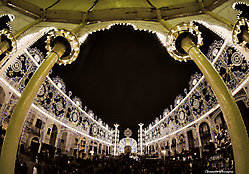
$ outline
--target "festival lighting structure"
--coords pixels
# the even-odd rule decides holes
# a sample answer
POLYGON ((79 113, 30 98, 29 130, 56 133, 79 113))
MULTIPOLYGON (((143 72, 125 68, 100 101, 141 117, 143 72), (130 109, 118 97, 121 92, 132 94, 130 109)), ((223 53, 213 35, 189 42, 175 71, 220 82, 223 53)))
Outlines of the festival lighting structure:
POLYGON ((139 135, 138 138, 139 136, 140 150, 140 155, 143 155, 143 141, 144 143, 143 139, 143 135, 144 131, 143 133, 143 128, 142 128, 144 124, 142 123, 138 124, 139 126, 139 132, 138 130, 139 135))
POLYGON ((118 135, 118 130, 119 124, 115 123, 117 124, 114 124, 115 129, 114 136, 114 156, 118 155, 117 154, 117 135, 118 137, 117 133, 118 135))
MULTIPOLYGON (((58 60, 63 59, 69 60, 68 64, 71 59, 75 60, 75 58, 79 52, 76 52, 75 56, 75 46, 80 46, 77 44, 78 40, 69 36, 74 36, 74 32, 68 31, 65 36, 60 35, 64 30, 57 30, 49 36, 49 41, 53 47, 50 51, 46 58, 32 77, 19 99, 15 108, 7 130, 6 137, 4 141, 2 149, 2 153, 0 159, 2 171, 4 173, 13 173, 14 167, 14 162, 16 157, 16 153, 15 149, 17 149, 18 144, 19 140, 15 138, 20 136, 25 120, 25 117, 41 85, 45 79, 51 69, 58 60), (71 37, 69 42, 68 37, 71 37)), ((81 25, 74 30, 77 31, 85 25, 81 25)), ((80 49, 78 48, 76 51, 80 49)))
MULTIPOLYGON (((236 106, 235 105, 231 95, 217 74, 206 60, 199 49, 202 44, 201 34, 196 26, 191 23, 183 23, 173 27, 161 18, 160 10, 157 10, 159 22, 170 32, 167 37, 167 41, 173 41, 167 44, 164 34, 156 34, 162 40, 162 44, 165 45, 170 55, 175 59, 181 61, 194 60, 202 71, 210 72, 207 74, 203 73, 205 77, 215 92, 220 104, 218 104, 202 116, 207 115, 219 107, 221 107, 228 124, 228 128, 232 139, 235 156, 236 171, 244 173, 247 171, 245 167, 248 159, 245 155, 248 151, 248 140, 245 134, 244 126, 241 122, 241 117, 236 106), (222 101, 222 94, 227 102, 228 107, 224 107, 224 101, 222 101), (241 139, 241 149, 235 144, 241 139), (229 108, 232 109, 229 114, 229 108), (230 124, 234 122, 234 126, 230 124), (242 148, 244 152, 240 152, 242 148)), ((78 42, 74 42, 73 34, 64 30, 57 33, 60 30, 54 30, 50 37, 48 38, 47 42, 50 42, 46 48, 52 53, 56 52, 54 56, 59 58, 64 56, 65 59, 60 59, 62 64, 70 64, 75 58, 71 57, 69 58, 64 55, 68 54, 72 56, 80 50, 76 47, 88 36, 86 35, 78 42), (73 36, 69 38, 63 36, 67 34, 73 36), (61 48, 57 49, 56 50, 56 45, 61 48), (57 44, 56 41, 63 42, 57 44), (69 49, 68 45, 70 45, 72 49, 69 49), (76 45, 74 48, 72 44, 76 45)), ((233 39, 234 43, 240 46, 247 47, 248 41, 248 21, 243 13, 240 11, 239 15, 243 14, 236 24, 233 31, 233 39)), ((220 17, 205 9, 204 3, 200 0, 201 11, 230 26, 230 23, 220 17)), ((232 93, 233 95, 245 86, 248 81, 248 77, 245 77, 241 83, 232 93)), ((234 66, 241 65, 241 56, 238 54, 233 57, 234 66)), ((179 108, 180 122, 186 118, 183 112, 184 108, 179 108)), ((248 5, 244 6, 239 5, 245 5, 245 3, 238 3, 233 6, 238 9, 244 8, 248 8, 248 5)), ((185 101, 183 98, 179 97, 176 102, 177 106, 185 101)), ((154 126, 150 126, 149 129, 156 127, 155 125, 158 125, 163 122, 158 120, 154 126)), ((0 46, 4 50, 3 53, 11 46, 0 46)), ((192 84, 195 85, 200 84, 202 80, 196 81, 192 84)), ((189 124, 195 123, 205 117, 201 117, 189 124)), ((79 31, 80 28, 86 24, 82 24, 74 31, 79 31)), ((171 133, 172 134, 187 127, 183 127, 171 133)), ((197 108, 198 102, 195 101, 193 106, 197 108)), ((228 44, 224 43, 221 50, 228 44)), ((170 127, 174 128, 174 125, 170 123, 170 127)), ((117 136, 115 136, 115 144, 117 140, 117 136)), ((158 138, 160 136, 156 135, 154 136, 158 138)), ((20 34, 24 32, 19 32, 20 34)), ((3 37, 4 33, 2 33, 3 37)), ((171 110, 173 110, 172 106, 171 110)), ((7 165, 11 167, 11 165, 7 165)))

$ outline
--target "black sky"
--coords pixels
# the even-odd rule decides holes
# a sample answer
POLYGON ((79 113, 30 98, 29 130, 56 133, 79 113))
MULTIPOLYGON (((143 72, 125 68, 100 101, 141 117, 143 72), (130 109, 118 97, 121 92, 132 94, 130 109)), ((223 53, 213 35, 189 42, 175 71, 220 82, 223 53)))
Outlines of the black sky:
POLYGON ((199 71, 193 61, 189 61, 186 63, 176 61, 170 57, 165 49, 155 35, 147 32, 135 31, 132 27, 122 26, 114 26, 109 30, 97 32, 89 36, 85 43, 81 47, 81 51, 79 56, 75 62, 70 65, 64 66, 55 65, 53 69, 52 77, 59 76, 63 79, 67 87, 67 91, 72 91, 74 96, 80 97, 84 105, 88 106, 100 118, 111 126, 115 123, 120 124, 120 137, 123 137, 123 130, 129 127, 133 132, 133 137, 137 138, 138 123, 143 122, 147 126, 167 108, 172 104, 173 105, 175 97, 183 92, 184 88, 188 88, 188 82, 192 74, 199 71))

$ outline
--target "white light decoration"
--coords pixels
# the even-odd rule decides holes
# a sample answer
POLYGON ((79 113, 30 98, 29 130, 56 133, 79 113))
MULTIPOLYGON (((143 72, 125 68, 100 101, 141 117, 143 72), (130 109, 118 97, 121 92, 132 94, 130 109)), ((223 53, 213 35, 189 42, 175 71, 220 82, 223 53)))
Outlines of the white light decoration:
POLYGON ((249 52, 243 47, 233 44, 232 33, 232 31, 230 31, 223 27, 216 25, 207 23, 206 21, 197 20, 195 21, 203 25, 218 35, 226 41, 229 45, 233 45, 234 46, 236 50, 240 51, 245 57, 249 62, 249 52))
POLYGON ((114 137, 114 156, 118 155, 117 154, 117 135, 118 137, 117 133, 118 135, 118 130, 119 124, 114 124, 115 128, 114 137))
POLYGON ((7 28, 5 28, 9 30, 10 33, 12 30, 12 25, 11 27, 10 22, 12 22, 15 18, 16 17, 12 14, 2 14, 0 17, 1 18, 5 18, 5 19, 7 23, 6 24, 7 28))
POLYGON ((132 132, 131 129, 128 128, 124 131, 124 135, 127 137, 131 137, 132 136, 132 132))
MULTIPOLYGON (((197 119, 188 124, 183 127, 177 129, 177 130, 166 135, 158 138, 156 138, 151 141, 147 141, 146 144, 147 145, 154 143, 167 138, 189 127, 205 118, 210 114, 220 107, 219 104, 216 104, 214 107, 197 119)), ((231 91, 233 96, 238 92, 244 87, 246 86, 246 85, 249 81, 249 76, 247 76, 247 78, 242 81, 237 88, 236 88, 232 91, 231 91)), ((228 43, 229 42, 225 40, 225 41, 216 57, 212 63, 213 66, 216 61, 217 61, 221 53, 227 45, 228 43)), ((161 119, 160 122, 152 127, 148 127, 150 128, 146 130, 146 133, 150 130, 154 128, 156 126, 161 122, 165 120, 166 119, 161 119)), ((197 84, 190 92, 189 94, 194 91, 192 90, 195 89, 200 82, 201 81, 205 78, 203 77, 202 77, 197 84)), ((174 109, 175 111, 175 108, 174 109)))
POLYGON ((8 60, 0 70, 0 75, 2 75, 5 71, 13 62, 19 55, 23 54, 24 51, 39 39, 48 31, 54 28, 55 27, 47 27, 42 29, 37 32, 29 34, 17 40, 17 51, 15 53, 11 54, 8 56, 8 60))
MULTIPOLYGON (((55 118, 39 107, 34 104, 33 104, 30 106, 39 112, 43 115, 63 126, 73 131, 74 132, 78 133, 90 139, 95 140, 101 142, 105 144, 112 145, 110 142, 104 141, 100 139, 96 138, 93 137, 88 135, 83 132, 76 129, 71 126, 70 126, 55 118)), ((13 93, 19 97, 21 96, 21 93, 18 91, 13 87, 5 80, 1 77, 0 76, 0 81, 10 89, 13 93)))
MULTIPOLYGON (((87 114, 85 110, 84 110, 79 106, 69 97, 65 94, 66 93, 61 90, 63 89, 58 88, 58 87, 48 75, 47 78, 52 85, 68 100, 76 107, 82 112, 89 118, 94 122, 104 129, 108 132, 111 133, 109 129, 108 128, 108 124, 106 128, 106 126, 104 126, 98 122, 94 119, 92 119, 92 117, 88 114, 87 114)), ((40 66, 30 54, 26 49, 25 52, 29 57, 35 64, 38 68, 40 66)))
POLYGON ((243 12, 244 11, 242 11, 238 8, 236 7, 239 6, 244 6, 245 8, 245 6, 249 7, 249 5, 247 3, 243 2, 235 2, 234 4, 233 2, 232 8, 237 11, 239 12, 237 16, 237 19, 240 19, 241 15, 243 12))
POLYGON ((131 138, 124 138, 120 140, 119 145, 119 151, 120 153, 124 153, 125 151, 125 147, 129 146, 130 148, 131 146, 131 153, 137 153, 137 143, 135 139, 131 138))
POLYGON ((184 61, 191 60, 191 57, 186 53, 180 52, 177 47, 176 44, 177 41, 180 35, 186 33, 191 33, 196 39, 196 43, 195 43, 197 47, 198 48, 203 45, 203 41, 201 36, 201 32, 199 31, 197 26, 196 26, 191 22, 189 23, 182 23, 175 26, 170 30, 167 36, 167 39, 166 48, 171 57, 179 61, 184 61))
POLYGON ((153 143, 167 138, 187 128, 200 121, 213 112, 221 106, 218 104, 216 106, 211 109, 199 118, 183 127, 179 129, 178 129, 175 131, 162 137, 161 137, 149 142, 146 142, 146 146, 147 146, 153 143))
POLYGON ((144 154, 143 153, 143 129, 142 128, 144 124, 143 123, 139 123, 141 124, 138 124, 140 128, 140 155, 144 154))
MULTIPOLYGON (((178 109, 180 105, 188 99, 188 98, 198 86, 201 82, 202 81, 204 80, 204 76, 202 76, 202 77, 191 90, 180 102, 180 103, 175 106, 175 108, 171 110, 171 111, 167 113, 167 116, 165 113, 165 117, 156 123, 155 125, 151 126, 151 123, 148 128, 145 132, 146 134, 155 127, 159 124, 166 120, 166 118, 178 109)), ((217 55, 216 56, 216 57, 212 63, 213 66, 215 63, 216 62, 223 51, 228 43, 226 40, 225 41, 222 46, 217 55)))
MULTIPOLYGON (((32 105, 34 109, 35 107, 36 109, 36 110, 49 118, 54 118, 52 119, 58 122, 58 123, 63 125, 64 126, 68 127, 68 128, 77 132, 81 134, 83 134, 83 135, 96 140, 102 142, 106 144, 106 143, 110 143, 108 144, 111 145, 111 140, 103 141, 100 139, 89 136, 87 132, 87 134, 83 132, 78 128, 80 127, 73 128, 76 126, 72 124, 65 124, 64 122, 60 122, 64 120, 58 120, 52 116, 49 116, 51 115, 44 113, 47 111, 43 111, 38 108, 34 105, 32 105)), ((27 50, 25 50, 25 51, 30 58, 34 63, 36 65, 39 67, 39 65, 35 59, 29 54, 27 50)), ((11 88, 17 95, 18 96, 20 97, 21 94, 10 85, 8 85, 10 90, 11 88)), ((108 133, 108 131, 111 132, 105 127, 104 127, 107 131, 108 133)), ((55 86, 57 85, 53 84, 54 87, 57 87, 55 86)), ((9 82, 4 83, 6 84, 9 82)), ((49 78, 51 80, 48 76, 47 78, 49 78)), ((52 80, 51 82, 53 83, 52 80)))
MULTIPOLYGON (((51 119, 52 119, 60 124, 64 125, 70 129, 90 138, 90 139, 94 139, 94 137, 92 137, 74 128, 67 125, 56 119, 42 110, 38 107, 36 105, 32 104, 32 107, 36 109, 40 112, 44 114, 49 118, 51 117, 51 119)), ((181 105, 187 97, 187 95, 175 108, 171 110, 171 112, 166 114, 164 118, 159 121, 153 126, 150 125, 148 129, 145 129, 145 131, 148 131, 152 128, 159 124, 167 118, 167 116, 175 110, 177 106, 181 105)), ((249 77, 241 83, 232 93, 234 95, 241 89, 243 88, 248 81, 249 79, 249 77)), ((15 91, 20 98, 20 93, 14 88, 10 85, 2 78, 0 78, 0 82, 1 80, 4 84, 4 80, 8 85, 10 90, 15 91)), ((167 135, 166 137, 175 134, 176 133, 192 125, 189 124, 184 127, 183 127, 172 133, 167 135)), ((84 35, 79 39, 81 44, 82 43, 83 43, 91 32, 88 32, 90 33, 84 35)), ((216 61, 217 60, 222 51, 225 47, 227 43, 225 39, 225 42, 219 52, 216 57, 216 61)), ((193 92, 193 91, 204 78, 202 77, 196 84, 193 89, 188 93, 188 97, 190 95, 191 91, 193 92)), ((207 116, 207 113, 201 117, 190 124, 194 123, 193 124, 207 116)), ((219 105, 216 105, 215 107, 211 109, 209 113, 219 107, 219 105)), ((153 140, 154 142, 162 139, 165 138, 165 137, 162 137, 156 140, 153 140)), ((78 105, 74 102, 71 102, 76 106, 78 105)), ((104 129, 108 129, 108 125, 104 127, 106 128, 104 129)), ((159 36, 161 34, 162 38, 164 37, 160 32, 159 36)), ((95 139, 95 140, 100 141, 102 141, 96 138, 95 139)), ((153 141, 145 143, 147 144, 147 145, 153 141)), ((112 25, 117 25, 117 23, 115 23, 112 25)), ((123 25, 125 23, 118 23, 123 25)), ((164 43, 162 43, 164 46, 165 41, 164 39, 164 43)), ((144 30, 150 32, 152 32, 148 30, 144 30)), ((138 28, 132 27, 135 29, 137 29, 138 28)), ((127 23, 126 25, 131 25, 127 23)), ((70 101, 72 100, 69 97, 70 101)), ((156 34, 159 32, 155 32, 156 34)), ((105 142, 105 143, 107 142, 103 141, 101 142, 105 142)), ((95 31, 92 32, 96 32, 96 29, 95 31)), ((66 93, 65 96, 67 96, 66 93)), ((109 145, 111 145, 110 142, 109 145)), ((222 30, 224 29, 223 27, 222 30)), ((15 58, 17 57, 16 55, 15 58)), ((214 60, 213 63, 215 62, 214 60)))
POLYGON ((163 46, 166 47, 166 36, 163 34, 159 32, 155 32, 157 37, 163 46))
POLYGON ((80 44, 84 43, 87 38, 89 34, 87 33, 82 36, 78 38, 80 44))
POLYGON ((46 46, 45 47, 49 54, 52 50, 54 40, 58 37, 62 37, 70 44, 70 48, 66 48, 69 49, 70 49, 68 55, 62 55, 62 56, 57 62, 59 65, 64 64, 62 65, 70 64, 74 61, 75 61, 78 56, 80 47, 80 44, 75 34, 68 30, 64 29, 58 29, 54 28, 56 29, 51 30, 48 34, 46 42, 46 46))
POLYGON ((97 26, 95 29, 92 29, 81 36, 80 36, 78 40, 79 40, 80 44, 84 43, 87 38, 90 35, 88 34, 93 34, 94 32, 101 31, 108 30, 112 27, 116 25, 131 26, 132 26, 134 30, 145 31, 147 31, 149 33, 157 34, 156 35, 161 44, 165 47, 166 47, 166 35, 161 32, 152 30, 151 31, 151 27, 147 27, 150 28, 150 29, 146 29, 144 28, 142 29, 136 26, 136 22, 132 23, 134 22, 121 22, 117 21, 119 22, 113 22, 104 27, 97 26))

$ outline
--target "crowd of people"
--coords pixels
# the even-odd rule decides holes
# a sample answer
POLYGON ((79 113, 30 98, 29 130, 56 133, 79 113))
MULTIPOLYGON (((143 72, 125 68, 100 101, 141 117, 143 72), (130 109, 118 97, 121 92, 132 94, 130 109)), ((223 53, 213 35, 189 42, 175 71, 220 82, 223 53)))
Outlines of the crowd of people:
POLYGON ((215 142, 212 141, 212 140, 204 146, 203 153, 203 158, 205 158, 213 168, 219 169, 232 170, 233 172, 234 168, 234 160, 232 146, 231 139, 229 138, 228 131, 225 129, 221 129, 216 137, 217 141, 215 142))
MULTIPOLYGON (((151 159, 143 158, 133 159, 126 155, 122 156, 105 158, 81 159, 73 159, 66 156, 60 156, 50 160, 46 159, 46 161, 41 160, 33 165, 31 173, 58 174, 56 173, 67 174, 166 174, 197 173, 204 173, 207 168, 206 162, 202 159, 189 157, 190 158, 170 157, 166 158, 165 160, 161 159, 151 159)), ((28 167, 25 161, 21 160, 17 160, 16 165, 16 174, 23 174, 28 172, 28 167)))
POLYGON ((230 173, 234 172, 234 164, 232 146, 228 133, 226 129, 221 129, 216 137, 217 142, 209 141, 201 148, 196 147, 196 148, 189 151, 185 151, 179 154, 173 156, 159 157, 159 154, 139 156, 121 155, 117 157, 109 156, 100 156, 96 155, 91 158, 77 158, 74 156, 69 157, 60 153, 58 153, 54 156, 43 154, 38 154, 34 159, 27 155, 20 153, 16 161, 15 173, 18 174, 188 174, 190 173, 195 174, 207 173, 207 171, 229 171, 230 173))
POLYGON ((223 137, 218 147, 213 149, 213 142, 211 141, 206 145, 201 156, 197 148, 192 151, 164 158, 157 158, 154 156, 147 155, 134 158, 128 155, 123 155, 116 157, 95 156, 92 158, 85 159, 70 157, 60 154, 53 158, 49 158, 41 155, 37 157, 33 163, 29 163, 19 157, 16 162, 16 174, 25 174, 29 173, 34 174, 191 174, 189 173, 196 174, 207 173, 207 171, 218 171, 220 170, 234 172, 233 158, 232 153, 231 144, 227 138, 223 137))

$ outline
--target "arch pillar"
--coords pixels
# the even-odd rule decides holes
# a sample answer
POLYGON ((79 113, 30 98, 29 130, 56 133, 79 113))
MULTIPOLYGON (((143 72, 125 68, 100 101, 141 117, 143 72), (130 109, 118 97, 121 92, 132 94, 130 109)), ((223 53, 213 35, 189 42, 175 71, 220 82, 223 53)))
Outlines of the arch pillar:
POLYGON ((202 146, 201 139, 199 131, 199 127, 196 123, 196 127, 195 127, 197 135, 197 146, 200 147, 202 146))
POLYGON ((80 152, 81 139, 79 139, 77 144, 77 148, 76 157, 79 158, 80 152))
POLYGON ((187 132, 185 131, 183 135, 184 135, 185 141, 185 146, 186 150, 189 150, 189 146, 188 141, 187 132))
POLYGON ((171 150, 172 139, 170 138, 168 142, 170 143, 168 143, 169 147, 169 151, 170 153, 169 153, 171 157, 171 150))
POLYGON ((97 155, 99 152, 99 142, 97 142, 97 155))
POLYGON ((85 151, 83 152, 87 153, 89 148, 89 143, 87 138, 86 140, 85 147, 85 151))
POLYGON ((222 79, 218 73, 207 59, 203 54, 196 46, 191 39, 188 37, 182 40, 182 47, 193 59, 202 72, 208 82, 212 88, 217 98, 225 118, 228 127, 232 142, 235 159, 235 164, 237 173, 248 173, 249 170, 245 161, 249 161, 249 142, 244 123, 242 117, 233 97, 222 79))
POLYGON ((46 133, 47 127, 48 129, 48 124, 47 123, 43 121, 42 129, 39 131, 41 132, 39 142, 38 155, 41 151, 41 149, 44 137, 46 133))
POLYGON ((164 20, 163 20, 159 10, 157 10, 158 19, 161 24, 169 31, 168 38, 172 40, 172 43, 166 44, 167 49, 170 55, 174 58, 180 61, 185 60, 192 59, 200 69, 209 85, 210 85, 215 94, 222 111, 227 124, 233 146, 236 173, 242 173, 244 174, 249 173, 249 169, 247 166, 249 159, 249 141, 245 126, 240 112, 238 107, 231 93, 222 79, 219 74, 199 48, 202 44, 202 40, 199 31, 190 24, 188 23, 178 25, 173 27, 168 23, 164 20), (179 40, 181 49, 183 49, 185 53, 183 53, 178 47, 174 47, 177 49, 172 49, 176 43, 175 43, 178 38, 179 40), (197 46, 193 41, 192 37, 197 38, 197 46), (196 30, 196 35, 191 34, 190 30, 196 30), (184 24, 185 28, 180 26, 184 24))
POLYGON ((176 152, 179 153, 179 140, 176 136, 175 140, 176 138, 176 152))
MULTIPOLYGON (((78 55, 79 46, 79 42, 75 36, 72 32, 70 33, 74 36, 73 40, 62 36, 64 31, 60 30, 54 30, 53 36, 57 39, 52 40, 52 33, 49 41, 56 43, 53 46, 48 44, 48 50, 50 53, 48 54, 43 62, 34 74, 28 83, 19 99, 15 108, 7 130, 5 139, 2 147, 2 151, 0 159, 0 167, 2 170, 2 174, 13 174, 14 172, 16 156, 19 140, 24 123, 26 114, 28 111, 41 85, 53 66, 57 61, 61 61, 65 64, 74 61, 78 55), (66 58, 65 62, 59 59, 65 55, 67 49, 71 50, 70 54, 66 58), (76 47, 72 46, 73 50, 73 53, 71 48, 67 48, 66 44, 72 44, 72 42, 76 43, 76 47)), ((85 20, 82 24, 75 28, 77 32, 85 26, 85 20)))
POLYGON ((72 133, 68 131, 67 133, 66 144, 65 148, 68 154, 72 154, 71 153, 70 149, 72 148, 71 144, 72 146, 72 133))
POLYGON ((14 173, 14 169, 16 156, 16 151, 18 146, 19 138, 15 138, 20 136, 25 119, 26 114, 28 111, 35 97, 38 90, 39 90, 40 86, 46 77, 50 70, 56 62, 64 53, 66 48, 63 44, 59 43, 57 44, 56 44, 54 48, 54 52, 51 52, 47 57, 33 76, 24 90, 20 98, 19 99, 15 108, 12 116, 6 133, 6 137, 3 144, 1 157, 0 160, 0 168, 2 169, 2 173, 5 174, 10 173, 14 173))
POLYGON ((62 133, 59 127, 57 129, 57 133, 55 143, 54 145, 55 149, 55 155, 57 152, 59 144, 59 140, 61 139, 62 135, 62 133))

